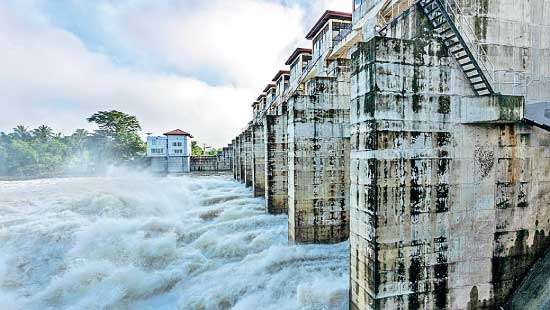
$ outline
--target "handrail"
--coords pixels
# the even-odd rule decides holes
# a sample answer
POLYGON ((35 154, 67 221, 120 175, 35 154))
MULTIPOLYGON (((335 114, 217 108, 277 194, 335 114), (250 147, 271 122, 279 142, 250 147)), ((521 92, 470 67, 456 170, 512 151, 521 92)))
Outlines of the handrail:
POLYGON ((443 5, 453 18, 458 29, 465 42, 470 50, 474 55, 481 69, 492 86, 494 87, 498 85, 494 75, 496 70, 494 65, 489 58, 487 54, 480 45, 481 40, 476 35, 474 30, 469 22, 468 23, 467 17, 462 9, 455 0, 447 0, 445 1, 440 1, 443 5))
MULTIPOLYGON (((454 22, 465 42, 475 58, 484 74, 491 85, 498 85, 495 76, 496 69, 494 64, 490 60, 487 54, 482 48, 480 43, 481 41, 476 35, 474 29, 468 21, 466 16, 463 10, 455 0, 433 0, 439 2, 454 20, 454 22)), ((418 4, 422 2, 428 2, 429 0, 404 0, 386 4, 383 11, 388 12, 388 7, 390 14, 386 14, 391 18, 386 19, 382 11, 377 14, 378 22, 384 23, 380 27, 379 31, 380 33, 387 29, 392 22, 393 21, 400 18, 404 10, 402 10, 402 4, 406 3, 412 5, 418 4)))
POLYGON ((323 54, 320 54, 315 60, 311 59, 306 67, 301 73, 299 77, 294 80, 292 84, 289 85, 289 91, 286 96, 288 96, 292 94, 297 90, 300 85, 300 84, 304 82, 303 80, 317 64, 321 58, 322 58, 323 54))
POLYGON ((386 0, 386 1, 376 16, 377 20, 377 25, 381 28, 385 28, 389 25, 391 21, 397 18, 407 9, 411 7, 416 4, 419 0, 403 0, 397 1, 393 0, 386 0))
POLYGON ((337 45, 346 39, 346 38, 352 31, 351 23, 349 28, 345 28, 339 32, 339 34, 334 37, 332 46, 336 46, 337 45))

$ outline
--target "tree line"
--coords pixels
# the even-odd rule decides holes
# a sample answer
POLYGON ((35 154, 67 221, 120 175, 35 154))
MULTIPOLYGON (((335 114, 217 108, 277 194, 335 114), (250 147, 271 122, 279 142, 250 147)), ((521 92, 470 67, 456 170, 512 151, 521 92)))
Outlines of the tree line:
POLYGON ((146 145, 139 135, 141 127, 136 117, 119 111, 100 111, 87 118, 88 122, 96 124, 98 128, 92 132, 79 128, 69 135, 58 133, 48 126, 42 125, 32 130, 20 124, 9 133, 0 132, 0 176, 28 177, 43 176, 49 176, 66 173, 90 173, 97 172, 112 164, 119 164, 133 162, 142 158, 145 153, 146 145))
POLYGON ((222 149, 211 148, 204 146, 206 147, 201 147, 196 141, 192 141, 191 145, 192 149, 192 156, 215 156, 222 152, 222 149))

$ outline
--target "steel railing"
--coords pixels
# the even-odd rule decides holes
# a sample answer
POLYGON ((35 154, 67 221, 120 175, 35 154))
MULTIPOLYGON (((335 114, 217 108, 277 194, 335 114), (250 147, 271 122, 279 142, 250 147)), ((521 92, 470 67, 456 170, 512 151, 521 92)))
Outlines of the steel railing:
MULTIPOLYGON (((496 70, 495 66, 491 61, 482 45, 482 41, 476 34, 471 24, 468 20, 469 16, 466 15, 458 3, 454 0, 441 1, 441 2, 446 10, 454 21, 455 25, 460 33, 464 41, 475 58, 480 68, 485 75, 491 86, 496 87, 498 84, 495 78, 495 74, 496 70)), ((494 89, 495 93, 498 90, 494 89)))
MULTIPOLYGON (((460 33, 465 43, 478 63, 479 67, 483 72, 491 86, 497 86, 498 84, 495 77, 496 67, 491 61, 482 45, 482 40, 476 34, 471 24, 468 20, 469 16, 465 14, 463 9, 456 0, 442 0, 440 2, 453 20, 457 29, 460 33)), ((400 1, 390 1, 382 8, 377 17, 381 32, 385 31, 393 21, 401 17, 402 13, 407 9, 421 2, 426 3, 431 0, 402 0, 400 1)))

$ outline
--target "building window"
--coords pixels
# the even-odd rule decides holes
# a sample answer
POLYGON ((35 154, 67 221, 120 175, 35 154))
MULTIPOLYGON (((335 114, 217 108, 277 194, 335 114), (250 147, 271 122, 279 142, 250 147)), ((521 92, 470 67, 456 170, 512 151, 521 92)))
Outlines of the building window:
POLYGON ((176 147, 181 147, 182 146, 182 142, 173 142, 173 146, 176 147))
POLYGON ((333 46, 335 46, 345 39, 344 38, 350 34, 352 29, 352 25, 351 23, 347 23, 337 22, 336 21, 332 23, 333 37, 333 46))
POLYGON ((290 69, 291 73, 290 73, 292 81, 293 81, 297 80, 300 76, 302 72, 299 70, 301 69, 298 64, 299 60, 299 57, 291 64, 290 69))
POLYGON ((308 66, 311 61, 312 57, 311 55, 303 55, 302 58, 302 72, 306 70, 308 66))
POLYGON ((151 153, 154 154, 162 154, 164 153, 164 149, 160 148, 153 148, 152 150, 151 148, 151 153))
POLYGON ((329 24, 327 23, 325 27, 320 31, 314 39, 313 42, 313 52, 315 59, 316 59, 322 55, 325 50, 326 46, 327 47, 326 43, 327 35, 329 28, 329 24))
POLYGON ((176 154, 183 154, 183 150, 179 149, 175 149, 174 152, 176 154))

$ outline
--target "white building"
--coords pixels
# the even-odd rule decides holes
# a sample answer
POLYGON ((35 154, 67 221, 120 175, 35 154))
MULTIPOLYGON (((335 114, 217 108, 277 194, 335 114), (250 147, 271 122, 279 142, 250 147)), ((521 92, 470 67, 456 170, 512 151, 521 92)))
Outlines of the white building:
POLYGON ((178 173, 185 173, 190 171, 191 141, 192 135, 179 129, 164 133, 164 136, 149 136, 147 139, 147 156, 151 161, 151 168, 153 172, 178 173))

